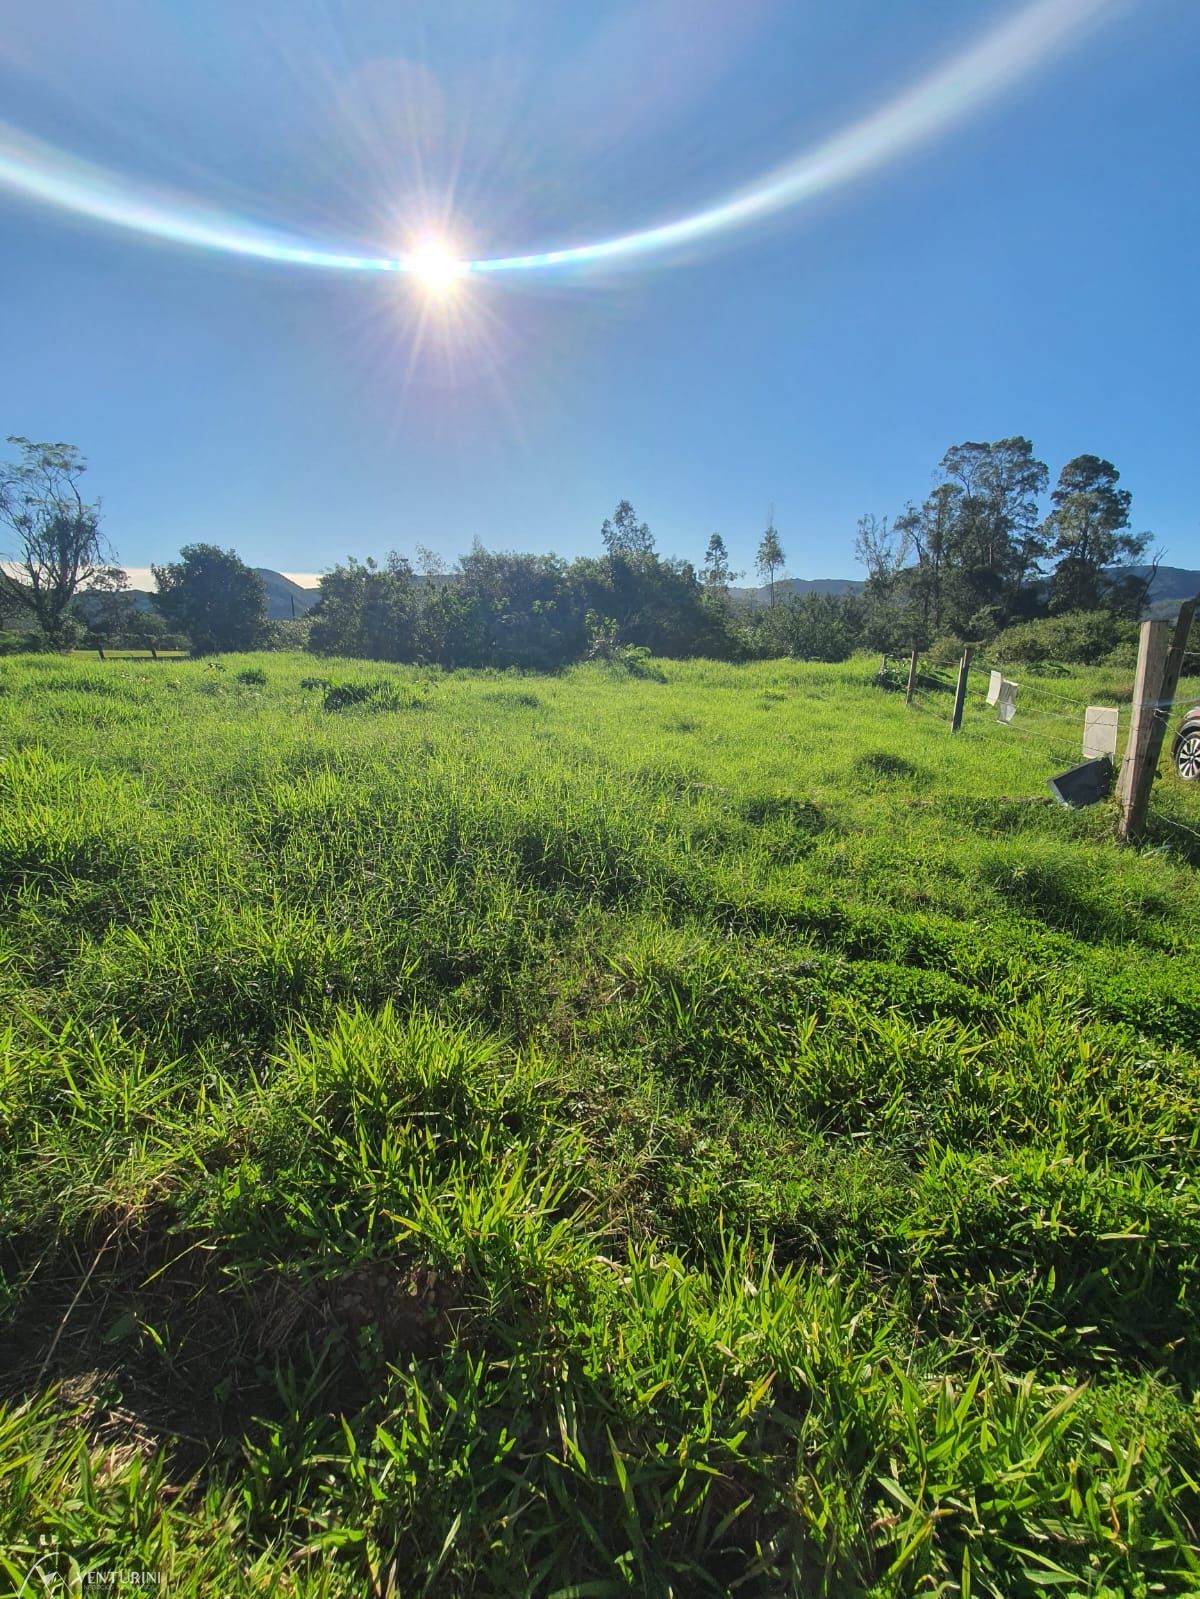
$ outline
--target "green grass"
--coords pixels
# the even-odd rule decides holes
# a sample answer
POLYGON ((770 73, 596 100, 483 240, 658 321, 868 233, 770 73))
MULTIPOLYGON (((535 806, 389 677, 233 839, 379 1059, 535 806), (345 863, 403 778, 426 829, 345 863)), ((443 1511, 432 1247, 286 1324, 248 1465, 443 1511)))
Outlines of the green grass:
POLYGON ((663 664, 657 680, 580 667, 557 679, 431 672, 269 655, 171 667, 44 656, 0 661, 0 1301, 6 1352, 0 1410, 0 1584, 17 1589, 33 1566, 68 1577, 147 1571, 171 1594, 876 1595, 1193 1594, 1200 1590, 1200 1318, 1199 795, 1164 767, 1144 848, 1118 849, 1110 805, 1072 814, 1050 802, 1045 780, 1079 759, 1083 704, 1128 700, 1131 675, 1099 670, 1022 684, 1018 721, 1001 728, 974 681, 963 732, 949 735, 947 696, 931 686, 913 709, 870 683, 875 666, 663 664))
MULTIPOLYGON (((150 659, 185 659, 188 651, 172 649, 160 649, 154 652, 149 649, 123 648, 106 647, 103 652, 105 660, 150 659)), ((72 659, 95 660, 100 659, 100 651, 91 649, 76 649, 69 652, 72 659)))

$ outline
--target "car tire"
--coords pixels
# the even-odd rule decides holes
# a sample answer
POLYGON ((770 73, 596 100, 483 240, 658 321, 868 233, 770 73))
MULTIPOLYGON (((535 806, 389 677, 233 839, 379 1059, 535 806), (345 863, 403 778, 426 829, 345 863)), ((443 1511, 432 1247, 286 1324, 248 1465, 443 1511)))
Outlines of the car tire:
POLYGON ((1176 768, 1181 778, 1191 781, 1200 779, 1200 728, 1187 731, 1180 740, 1175 752, 1175 760, 1176 768))

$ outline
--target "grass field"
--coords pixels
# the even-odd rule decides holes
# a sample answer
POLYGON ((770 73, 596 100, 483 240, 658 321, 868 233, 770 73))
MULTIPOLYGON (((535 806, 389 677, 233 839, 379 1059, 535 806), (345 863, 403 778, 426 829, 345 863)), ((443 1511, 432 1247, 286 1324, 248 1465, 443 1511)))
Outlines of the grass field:
MULTIPOLYGON (((186 659, 187 652, 183 650, 157 650, 128 648, 107 648, 102 652, 107 660, 157 659, 161 660, 186 659)), ((75 659, 96 660, 100 658, 101 651, 96 649, 77 649, 70 652, 71 657, 75 659)))
POLYGON ((1017 722, 1000 728, 974 682, 963 733, 949 736, 947 696, 931 690, 913 710, 871 684, 873 666, 667 664, 646 680, 587 666, 555 679, 425 672, 275 656, 164 664, 29 657, 0 662, 0 1252, 5 1349, 0 1434, 0 1587, 39 1569, 71 1578, 153 1573, 159 1593, 342 1595, 1151 1595, 1200 1593, 1200 1179, 1199 795, 1163 767, 1146 848, 1118 849, 1109 805, 1073 814, 1047 801, 1046 778, 1078 760, 1083 704, 1129 698, 1131 672, 1098 671, 1023 683, 1017 722))

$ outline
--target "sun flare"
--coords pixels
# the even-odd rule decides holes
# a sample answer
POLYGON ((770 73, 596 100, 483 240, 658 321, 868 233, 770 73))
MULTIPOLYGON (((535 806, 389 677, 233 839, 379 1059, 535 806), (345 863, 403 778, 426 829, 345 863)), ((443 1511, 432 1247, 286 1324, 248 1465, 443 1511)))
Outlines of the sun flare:
POLYGON ((466 272, 466 265, 454 251, 448 241, 439 235, 429 234, 421 237, 407 257, 409 270, 426 291, 433 297, 441 298, 449 295, 466 272))

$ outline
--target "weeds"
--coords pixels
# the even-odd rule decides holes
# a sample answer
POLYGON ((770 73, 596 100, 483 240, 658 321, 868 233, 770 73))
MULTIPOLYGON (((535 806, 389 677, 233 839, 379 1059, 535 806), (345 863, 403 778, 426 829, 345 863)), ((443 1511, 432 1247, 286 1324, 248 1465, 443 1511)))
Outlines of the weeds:
MULTIPOLYGON (((599 663, 510 687, 488 674, 305 677, 308 662, 276 655, 142 672, 132 663, 10 658, 0 708, 0 1302, 9 1350, 0 1411, 0 1566, 6 1585, 145 1570, 179 1593, 841 1595, 1194 1594, 1200 1587, 1198 1051, 1200 903, 1188 854, 1116 849, 1107 807, 1074 815, 1031 801, 1064 754, 1062 729, 1000 729, 973 690, 961 735, 873 690, 867 665, 599 663)), ((1200 828, 1200 795, 1166 775, 1155 794, 1165 827, 1200 828)), ((1105 687, 1103 670, 1055 686, 1085 702, 1105 687)))

